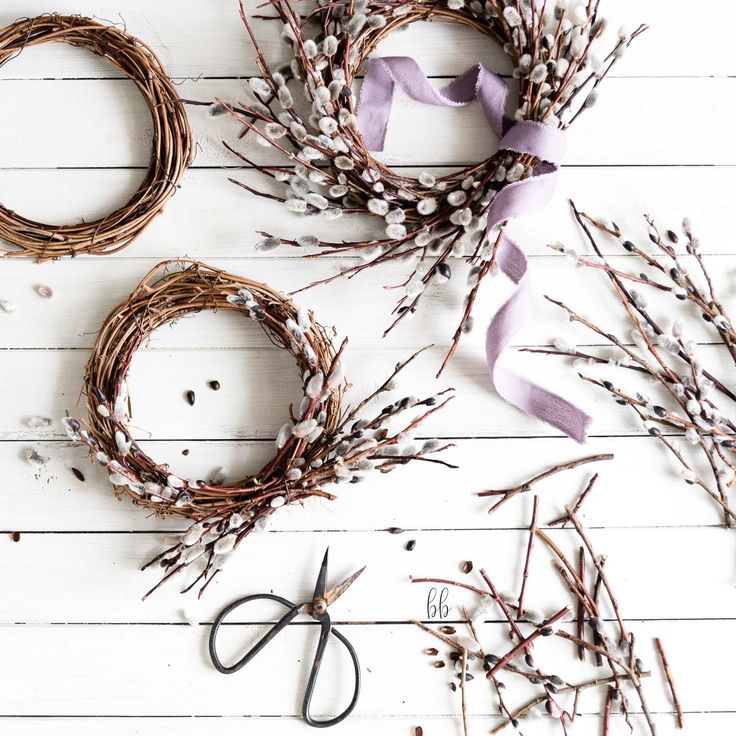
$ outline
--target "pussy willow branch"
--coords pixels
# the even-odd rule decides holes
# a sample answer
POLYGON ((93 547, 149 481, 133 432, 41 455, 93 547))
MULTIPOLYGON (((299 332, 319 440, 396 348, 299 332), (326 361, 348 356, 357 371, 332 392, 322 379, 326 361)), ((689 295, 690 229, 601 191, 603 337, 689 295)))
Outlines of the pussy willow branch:
POLYGON ((549 348, 544 353, 572 357, 580 362, 614 366, 635 376, 646 376, 664 396, 658 400, 649 398, 643 389, 636 393, 616 387, 612 381, 580 373, 582 379, 607 391, 617 402, 633 410, 651 435, 657 438, 681 465, 686 483, 701 487, 720 506, 725 526, 732 526, 736 517, 729 501, 729 490, 736 482, 736 417, 732 402, 736 402, 732 377, 717 376, 703 367, 697 344, 683 336, 692 319, 699 319, 713 332, 736 370, 736 345, 733 324, 721 301, 691 225, 685 220, 681 236, 669 229, 664 236, 651 218, 645 217, 649 243, 648 250, 628 239, 615 224, 602 222, 581 211, 572 203, 573 214, 594 254, 590 256, 580 255, 561 244, 553 247, 570 255, 585 268, 600 271, 606 276, 632 330, 633 347, 610 329, 600 326, 558 300, 550 299, 574 322, 581 325, 614 347, 619 355, 605 356, 593 349, 549 348), (684 310, 694 306, 698 312, 683 311, 683 319, 675 321, 671 328, 665 328, 654 307, 648 306, 645 294, 648 289, 675 298, 684 310), (603 237, 617 240, 635 266, 647 268, 650 272, 628 273, 626 269, 612 267, 599 242, 603 237), (663 429, 671 433, 683 433, 687 441, 706 460, 710 478, 697 470, 689 452, 679 448, 674 439, 665 436, 663 429), (696 269, 689 268, 685 258, 695 261, 696 269), (682 239, 685 254, 678 251, 682 239))
MULTIPOLYGON (((576 685, 567 685, 558 689, 559 694, 563 694, 572 693, 576 694, 592 688, 599 688, 607 685, 616 684, 616 678, 610 676, 608 677, 598 678, 582 682, 576 685)), ((538 696, 519 708, 514 713, 491 730, 492 734, 498 733, 505 729, 513 720, 518 720, 539 705, 543 704, 546 700, 546 696, 538 696)), ((623 674, 618 679, 624 681, 630 679, 629 675, 623 674)), ((642 677, 649 677, 648 673, 642 675, 642 677)))

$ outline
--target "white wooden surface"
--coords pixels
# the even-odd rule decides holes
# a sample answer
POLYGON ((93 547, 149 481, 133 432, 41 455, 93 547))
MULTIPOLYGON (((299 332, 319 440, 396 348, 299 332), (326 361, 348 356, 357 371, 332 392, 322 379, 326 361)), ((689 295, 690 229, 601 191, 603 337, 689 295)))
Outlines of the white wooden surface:
MULTIPOLYGON (((463 559, 487 566, 502 587, 518 586, 530 499, 522 499, 489 519, 474 491, 516 483, 552 462, 581 455, 582 449, 499 402, 488 390, 480 348, 481 330, 466 340, 440 384, 458 388, 455 404, 423 429, 423 435, 451 438, 457 446, 448 454, 462 469, 408 468, 342 491, 339 500, 281 513, 271 533, 250 540, 201 602, 180 596, 174 584, 143 604, 139 598, 155 578, 137 569, 182 523, 156 520, 111 496, 103 476, 66 442, 57 423, 45 430, 28 428, 29 416, 58 417, 77 406, 82 368, 100 321, 162 257, 193 256, 289 290, 334 272, 340 260, 302 261, 289 251, 266 257, 252 252, 258 228, 292 235, 328 226, 334 239, 373 231, 371 222, 306 223, 228 184, 228 174, 254 184, 258 174, 238 167, 219 144, 239 131, 195 108, 190 113, 201 150, 166 212, 134 246, 114 257, 45 264, 0 261, 0 297, 17 303, 15 315, 0 314, 0 732, 22 736, 53 734, 183 734, 251 732, 273 736, 308 732, 296 717, 312 639, 297 626, 258 665, 225 679, 209 667, 203 642, 214 614, 236 594, 272 589, 291 597, 306 595, 325 545, 331 547, 335 577, 368 562, 368 571, 333 611, 362 655, 365 685, 357 712, 338 733, 407 735, 419 724, 428 736, 460 734, 458 700, 421 651, 429 642, 407 619, 425 617, 426 586, 410 585, 409 575, 459 576, 463 559), (49 459, 40 469, 25 462, 29 447, 49 459), (33 289, 38 283, 53 286, 54 299, 41 300, 33 289), (399 537, 380 531, 392 525, 409 530, 399 537), (85 469, 83 484, 70 473, 72 465, 85 469), (403 550, 407 539, 418 540, 414 553, 403 550)), ((583 208, 613 216, 620 225, 638 226, 637 212, 648 211, 670 225, 692 215, 716 267, 723 294, 732 288, 736 259, 733 229, 736 152, 732 139, 736 85, 732 38, 736 9, 724 0, 659 0, 608 0, 612 23, 648 21, 652 26, 603 89, 600 105, 576 124, 554 204, 512 226, 532 256, 539 290, 564 297, 591 315, 609 314, 613 303, 599 284, 544 248, 550 239, 578 240, 564 203, 572 195, 583 208)), ((718 528, 718 513, 694 491, 680 483, 670 463, 627 415, 544 359, 516 355, 518 365, 541 368, 548 383, 577 394, 596 417, 588 450, 615 452, 584 512, 599 550, 607 552, 625 614, 638 634, 647 664, 655 665, 651 636, 664 637, 686 711, 686 733, 722 736, 736 732, 733 674, 735 624, 734 537, 718 528)), ((120 203, 135 186, 147 158, 147 116, 132 87, 106 65, 75 49, 51 46, 27 52, 0 70, 0 199, 25 214, 52 221, 95 217, 120 203)), ((292 366, 241 319, 203 314, 158 334, 136 358, 131 376, 135 421, 152 452, 186 474, 205 474, 222 465, 232 477, 263 461, 297 387, 292 366), (198 392, 195 408, 181 397, 188 388, 198 392), (218 394, 205 387, 215 377, 223 384, 218 394)), ((237 99, 255 66, 233 0, 58 2, 3 0, 0 24, 53 9, 119 19, 157 49, 185 97, 237 99)), ((408 392, 435 391, 434 373, 462 302, 459 286, 430 294, 420 315, 383 341, 380 337, 392 296, 381 287, 401 273, 391 268, 301 295, 301 300, 351 339, 347 362, 357 395, 380 380, 399 357, 428 342, 437 345, 403 377, 408 392)), ((421 109, 403 99, 397 104, 385 160, 410 171, 479 160, 494 143, 478 110, 421 109), (407 124, 421 115, 432 138, 407 124)), ((386 41, 380 53, 413 53, 430 74, 448 78, 478 59, 508 73, 500 53, 468 30, 436 25, 412 28, 386 41)), ((543 488, 542 519, 552 518, 577 493, 588 474, 580 471, 543 488)), ((519 345, 543 345, 559 334, 583 340, 541 304, 536 322, 519 338, 519 345)), ((650 700, 661 734, 674 732, 670 701, 660 678, 654 678, 650 700)), ((321 706, 330 711, 346 696, 344 662, 328 660, 335 682, 323 683, 321 706)), ((495 721, 481 682, 469 702, 473 733, 484 733, 495 721)), ((541 560, 529 594, 541 605, 552 605, 560 589, 541 560)), ((508 292, 502 280, 488 281, 477 309, 481 321, 508 292)), ((573 733, 597 734, 596 700, 584 699, 573 733)), ((285 58, 273 25, 256 23, 270 58, 285 58)), ((524 733, 555 734, 555 725, 542 720, 524 733)), ((497 620, 482 626, 489 639, 501 634, 497 620)), ((453 592, 451 620, 465 598, 453 592)), ((707 357, 716 365, 724 356, 710 346, 707 357)), ((569 532, 558 531, 559 544, 572 544, 569 532)))

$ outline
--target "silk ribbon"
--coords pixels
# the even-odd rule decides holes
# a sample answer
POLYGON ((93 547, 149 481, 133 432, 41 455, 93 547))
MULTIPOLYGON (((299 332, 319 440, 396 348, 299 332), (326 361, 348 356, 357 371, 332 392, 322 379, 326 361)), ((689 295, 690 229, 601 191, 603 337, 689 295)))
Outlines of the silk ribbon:
MULTIPOLYGON (((488 210, 487 232, 492 230, 516 215, 543 207, 551 198, 565 147, 564 131, 533 121, 515 121, 504 116, 508 87, 502 79, 480 64, 475 65, 440 90, 434 88, 416 62, 411 57, 384 57, 371 61, 362 85, 358 110, 358 125, 366 145, 372 151, 382 151, 396 86, 413 99, 430 105, 460 107, 478 99, 493 130, 500 139, 499 150, 534 156, 541 162, 531 177, 508 184, 496 194, 488 210)), ((516 284, 515 291, 491 319, 486 334, 486 357, 492 385, 502 398, 526 413, 553 426, 579 442, 584 442, 591 419, 585 412, 560 396, 513 372, 498 361, 515 336, 533 315, 534 299, 528 260, 520 247, 504 234, 497 255, 499 269, 516 284)))

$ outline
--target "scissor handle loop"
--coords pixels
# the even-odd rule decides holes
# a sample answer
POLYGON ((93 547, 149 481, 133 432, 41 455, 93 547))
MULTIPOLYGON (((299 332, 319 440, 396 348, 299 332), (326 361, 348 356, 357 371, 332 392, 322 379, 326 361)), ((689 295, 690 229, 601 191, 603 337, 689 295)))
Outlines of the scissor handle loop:
POLYGON ((282 597, 272 594, 263 593, 246 596, 236 600, 230 604, 219 613, 214 622, 210 632, 209 643, 209 652, 213 663, 217 670, 224 674, 231 674, 238 671, 248 663, 284 628, 299 614, 300 606, 282 597), (225 617, 238 607, 252 601, 262 599, 272 600, 290 609, 277 623, 272 626, 244 656, 231 665, 224 665, 217 654, 216 645, 216 638, 225 617))
POLYGON ((336 725, 349 716, 356 706, 360 694, 361 682, 360 666, 356 651, 346 637, 332 627, 329 615, 326 614, 320 618, 321 628, 320 637, 306 689, 302 706, 302 716, 306 723, 312 727, 323 728, 336 725), (310 710, 311 702, 327 642, 330 634, 336 637, 346 648, 351 658, 354 670, 355 686, 352 700, 345 710, 333 718, 324 720, 317 720, 312 717, 310 710))

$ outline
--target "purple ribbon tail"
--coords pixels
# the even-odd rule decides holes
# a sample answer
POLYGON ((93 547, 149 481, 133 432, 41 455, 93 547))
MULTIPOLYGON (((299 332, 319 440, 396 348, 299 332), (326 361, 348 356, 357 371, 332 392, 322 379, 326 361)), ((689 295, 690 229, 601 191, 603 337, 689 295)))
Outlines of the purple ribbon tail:
MULTIPOLYGON (((408 57, 385 57, 371 61, 362 85, 358 113, 358 124, 367 147, 375 152, 383 150, 395 86, 413 99, 430 105, 463 106, 478 98, 493 130, 501 139, 498 149, 534 156, 542 162, 532 176, 508 185, 497 194, 489 209, 487 227, 488 233, 517 214, 540 208, 548 202, 553 193, 560 162, 564 154, 565 140, 563 131, 532 121, 515 122, 505 118, 504 111, 508 88, 502 79, 478 63, 441 90, 433 87, 416 62, 408 57)), ((578 442, 585 442, 591 417, 570 402, 499 364, 500 358, 514 337, 533 314, 534 300, 526 255, 514 242, 504 235, 497 256, 499 267, 518 287, 491 320, 486 335, 486 353, 491 383, 502 398, 526 413, 557 428, 578 442)))
POLYGON ((528 414, 558 429, 579 443, 585 442, 591 418, 571 402, 498 364, 499 359, 514 337, 529 320, 533 312, 534 293, 531 276, 528 270, 528 262, 522 250, 510 239, 505 237, 498 254, 499 269, 518 286, 513 294, 496 313, 489 324, 486 335, 486 355, 492 382, 498 394, 505 400, 528 414))

